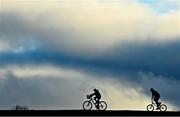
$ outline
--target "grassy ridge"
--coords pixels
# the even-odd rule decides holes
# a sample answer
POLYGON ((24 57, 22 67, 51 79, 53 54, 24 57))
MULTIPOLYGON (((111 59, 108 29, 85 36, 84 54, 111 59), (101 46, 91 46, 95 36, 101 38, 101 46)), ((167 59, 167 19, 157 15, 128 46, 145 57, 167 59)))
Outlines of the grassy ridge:
POLYGON ((5 110, 1 110, 0 113, 0 115, 15 116, 28 116, 30 115, 35 116, 33 115, 40 116, 51 116, 55 115, 72 116, 144 116, 148 115, 153 116, 155 115, 160 116, 167 116, 180 115, 180 111, 175 112, 175 111, 160 112, 158 111, 154 112, 140 111, 123 110, 115 110, 99 111, 94 110, 92 111, 76 110, 35 110, 19 111, 5 110))

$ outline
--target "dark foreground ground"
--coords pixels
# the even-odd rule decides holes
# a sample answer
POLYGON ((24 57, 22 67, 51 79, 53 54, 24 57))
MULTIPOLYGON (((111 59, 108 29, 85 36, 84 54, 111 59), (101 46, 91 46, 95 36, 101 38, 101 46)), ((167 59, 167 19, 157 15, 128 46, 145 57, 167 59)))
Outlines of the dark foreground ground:
POLYGON ((4 110, 2 111, 1 109, 0 114, 0 115, 7 116, 62 116, 60 115, 65 116, 172 116, 179 115, 180 117, 180 111, 178 112, 166 111, 168 112, 155 112, 139 111, 133 111, 119 110, 114 110, 98 111, 94 110, 94 111, 75 110, 36 110, 20 111, 4 110))

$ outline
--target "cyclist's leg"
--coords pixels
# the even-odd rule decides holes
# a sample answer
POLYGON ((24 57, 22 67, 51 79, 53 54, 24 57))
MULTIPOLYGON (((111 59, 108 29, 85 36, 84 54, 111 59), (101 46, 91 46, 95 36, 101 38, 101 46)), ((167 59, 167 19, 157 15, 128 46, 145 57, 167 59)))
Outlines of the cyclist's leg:
POLYGON ((97 101, 98 101, 98 105, 100 101, 99 97, 97 101))
POLYGON ((95 103, 96 105, 97 103, 97 97, 96 96, 94 97, 95 103))
POLYGON ((155 97, 154 99, 155 103, 156 101, 157 109, 159 109, 159 101, 158 103, 159 97, 155 97))
POLYGON ((99 100, 100 100, 97 96, 97 106, 99 110, 99 100))
POLYGON ((155 96, 154 101, 158 107, 158 98, 156 97, 155 96))
POLYGON ((160 97, 161 96, 157 97, 158 99, 157 98, 158 106, 158 108, 161 104, 162 103, 158 101, 160 97))
POLYGON ((97 97, 95 95, 94 99, 96 103, 95 104, 97 109, 99 109, 99 102, 97 97))

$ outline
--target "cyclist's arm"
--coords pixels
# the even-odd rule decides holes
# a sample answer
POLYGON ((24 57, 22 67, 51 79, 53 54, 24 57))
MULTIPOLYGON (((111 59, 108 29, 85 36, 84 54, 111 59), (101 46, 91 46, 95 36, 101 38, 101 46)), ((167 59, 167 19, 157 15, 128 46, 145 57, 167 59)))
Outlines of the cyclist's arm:
POLYGON ((96 94, 94 93, 89 95, 91 96, 90 97, 94 96, 96 94))

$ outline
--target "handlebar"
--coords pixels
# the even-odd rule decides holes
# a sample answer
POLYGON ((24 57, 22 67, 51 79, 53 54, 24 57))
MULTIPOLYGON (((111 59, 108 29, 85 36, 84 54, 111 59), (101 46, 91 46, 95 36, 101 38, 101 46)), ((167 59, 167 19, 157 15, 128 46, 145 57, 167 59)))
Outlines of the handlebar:
POLYGON ((87 99, 93 99, 94 96, 88 95, 86 95, 87 99))
POLYGON ((90 95, 87 95, 87 99, 90 99, 91 98, 90 95))

